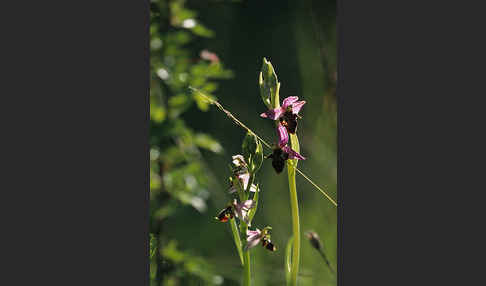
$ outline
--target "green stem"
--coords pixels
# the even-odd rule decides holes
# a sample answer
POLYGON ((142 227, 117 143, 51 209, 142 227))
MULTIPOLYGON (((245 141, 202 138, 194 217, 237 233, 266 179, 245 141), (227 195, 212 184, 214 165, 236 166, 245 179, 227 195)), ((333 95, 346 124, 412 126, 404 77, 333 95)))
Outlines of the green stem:
MULTIPOLYGON (((251 278, 250 259, 250 254, 249 250, 248 250, 244 252, 244 268, 243 281, 243 285, 246 286, 250 286, 251 284, 251 278)), ((247 227, 246 228, 247 230, 247 227)))
MULTIPOLYGON (((298 200, 296 186, 296 182, 295 178, 297 161, 296 159, 292 160, 288 160, 287 162, 288 178, 289 182, 290 198, 292 218, 293 236, 292 258, 292 262, 291 275, 290 285, 295 286, 297 285, 297 278, 299 269, 300 255, 300 228, 299 215, 298 200)), ((296 135, 290 133, 291 145, 292 149, 298 152, 300 151, 298 139, 296 135)))

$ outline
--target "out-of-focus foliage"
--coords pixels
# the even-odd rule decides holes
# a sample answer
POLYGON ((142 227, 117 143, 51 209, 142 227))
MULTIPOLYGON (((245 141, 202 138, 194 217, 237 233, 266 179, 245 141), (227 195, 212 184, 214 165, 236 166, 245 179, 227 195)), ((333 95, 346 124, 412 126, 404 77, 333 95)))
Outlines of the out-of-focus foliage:
POLYGON ((210 265, 201 258, 179 248, 176 241, 164 227, 165 220, 181 211, 191 207, 200 212, 205 212, 207 208, 206 201, 209 195, 208 189, 210 182, 207 169, 200 154, 200 149, 205 149, 215 153, 220 153, 224 150, 221 145, 208 134, 196 132, 184 121, 184 114, 194 106, 203 111, 207 111, 209 106, 203 99, 190 93, 187 87, 192 86, 210 94, 218 88, 217 79, 226 79, 232 76, 231 72, 224 68, 217 55, 207 50, 197 50, 194 45, 194 40, 200 37, 212 37, 215 33, 197 21, 197 12, 186 8, 184 0, 152 0, 150 8, 150 234, 150 254, 151 264, 150 271, 151 285, 220 285, 223 278, 215 274, 210 265))

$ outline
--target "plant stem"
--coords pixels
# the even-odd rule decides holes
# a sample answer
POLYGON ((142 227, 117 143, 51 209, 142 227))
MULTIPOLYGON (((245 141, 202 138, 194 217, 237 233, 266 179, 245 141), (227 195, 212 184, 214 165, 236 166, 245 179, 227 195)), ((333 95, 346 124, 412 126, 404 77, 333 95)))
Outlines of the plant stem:
MULTIPOLYGON (((250 259, 250 254, 249 250, 248 250, 244 252, 244 268, 243 281, 243 285, 246 286, 250 286, 251 284, 251 278, 250 259)), ((246 228, 247 230, 247 227, 246 228)))
MULTIPOLYGON (((290 285, 295 286, 297 285, 297 278, 299 269, 300 257, 300 228, 299 215, 298 200, 296 186, 296 181, 295 179, 297 160, 288 160, 287 165, 289 185, 292 218, 293 236, 292 258, 291 262, 292 264, 290 285)), ((292 149, 298 152, 300 151, 298 139, 296 135, 290 134, 291 143, 292 149)))
MULTIPOLYGON (((244 265, 243 280, 243 286, 250 286, 251 284, 251 278, 250 257, 250 250, 246 249, 243 254, 244 265)), ((242 228, 242 236, 244 237, 244 241, 246 241, 246 233, 247 235, 248 226, 245 221, 241 220, 240 219, 240 223, 242 228)))

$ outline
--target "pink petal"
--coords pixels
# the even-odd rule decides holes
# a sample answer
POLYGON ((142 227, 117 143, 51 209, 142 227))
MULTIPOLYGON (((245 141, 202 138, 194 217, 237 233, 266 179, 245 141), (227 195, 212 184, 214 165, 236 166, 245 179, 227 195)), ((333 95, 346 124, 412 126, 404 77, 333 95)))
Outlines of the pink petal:
POLYGON ((247 230, 247 235, 248 237, 258 235, 258 237, 261 233, 261 232, 258 228, 255 230, 247 230))
POLYGON ((235 212, 235 216, 238 218, 246 221, 245 216, 246 218, 246 212, 241 209, 237 209, 235 212))
POLYGON ((297 101, 298 99, 298 97, 296 96, 292 96, 285 98, 283 101, 282 107, 284 110, 293 103, 297 101))
POLYGON ((247 200, 241 204, 243 208, 248 210, 254 206, 255 202, 252 200, 247 200))
POLYGON ((284 110, 281 109, 283 108, 276 108, 278 109, 269 110, 266 112, 259 115, 264 118, 268 118, 274 120, 276 120, 280 117, 284 110))
POLYGON ((245 246, 245 250, 247 250, 254 247, 255 246, 259 244, 261 238, 259 237, 254 238, 256 239, 249 240, 247 241, 247 245, 245 246))
POLYGON ((252 200, 247 200, 244 202, 238 204, 235 200, 233 204, 235 209, 236 215, 236 217, 243 220, 247 222, 248 220, 248 213, 249 209, 253 207, 255 204, 256 203, 252 200))
POLYGON ((303 105, 307 102, 305 101, 299 101, 292 104, 292 110, 293 114, 298 114, 303 105))
POLYGON ((306 158, 300 155, 300 154, 293 150, 288 146, 285 146, 281 148, 283 151, 289 154, 289 159, 294 159, 305 160, 306 158))
POLYGON ((279 123, 277 131, 279 139, 279 146, 281 147, 285 146, 288 142, 289 138, 288 139, 288 134, 286 129, 283 125, 279 123))
POLYGON ((242 184, 244 190, 246 190, 249 182, 250 176, 250 174, 249 173, 246 173, 238 175, 238 178, 242 184))
POLYGON ((247 243, 245 247, 245 251, 246 250, 255 246, 260 242, 261 238, 261 233, 258 229, 255 231, 247 230, 247 243))

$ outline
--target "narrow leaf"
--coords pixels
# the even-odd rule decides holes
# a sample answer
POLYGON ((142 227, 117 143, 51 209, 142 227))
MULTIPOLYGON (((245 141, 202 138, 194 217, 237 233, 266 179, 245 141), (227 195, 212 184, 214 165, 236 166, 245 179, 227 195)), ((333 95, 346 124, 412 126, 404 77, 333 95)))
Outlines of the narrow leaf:
POLYGON ((242 243, 241 241, 239 232, 236 223, 235 219, 230 219, 230 223, 235 243, 240 259, 242 265, 244 265, 243 255, 242 248, 242 243))
POLYGON ((249 210, 249 222, 251 223, 254 216, 256 212, 258 205, 259 192, 260 192, 259 186, 257 183, 256 188, 256 192, 255 192, 253 197, 253 201, 255 201, 255 203, 254 207, 249 210))

